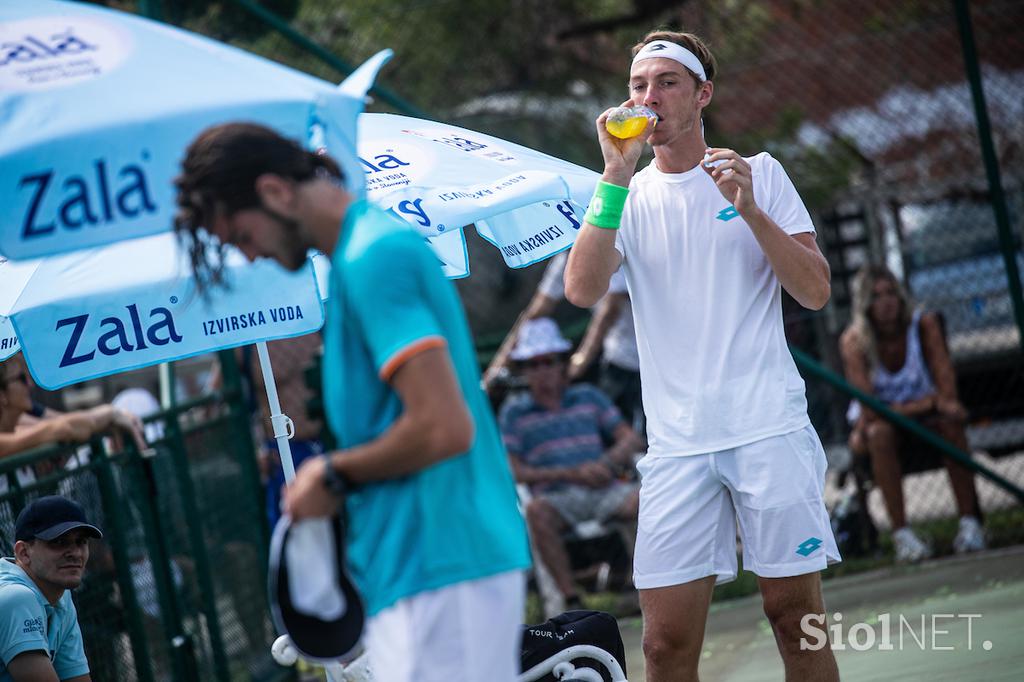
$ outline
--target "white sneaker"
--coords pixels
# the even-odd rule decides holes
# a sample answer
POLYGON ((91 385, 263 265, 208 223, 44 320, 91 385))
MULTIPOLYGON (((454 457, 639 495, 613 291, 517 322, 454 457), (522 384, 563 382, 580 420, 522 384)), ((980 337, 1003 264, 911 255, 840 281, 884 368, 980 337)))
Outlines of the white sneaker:
POLYGON ((893 532, 893 540, 895 547, 895 558, 897 563, 915 563, 931 557, 932 553, 931 547, 916 535, 910 527, 906 526, 893 532))
POLYGON ((953 542, 953 547, 956 553, 960 554, 970 552, 980 551, 986 549, 986 542, 983 528, 976 517, 972 516, 963 516, 960 519, 958 532, 953 542))

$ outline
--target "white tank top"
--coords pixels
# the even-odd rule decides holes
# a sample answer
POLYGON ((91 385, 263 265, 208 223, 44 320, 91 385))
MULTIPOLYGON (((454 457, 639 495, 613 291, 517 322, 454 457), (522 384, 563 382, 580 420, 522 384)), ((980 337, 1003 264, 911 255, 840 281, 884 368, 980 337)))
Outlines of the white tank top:
POLYGON ((920 311, 915 311, 907 332, 905 362, 897 372, 890 372, 880 363, 875 368, 872 374, 872 382, 876 396, 881 400, 890 403, 900 403, 915 400, 935 392, 934 384, 923 355, 919 333, 920 311))

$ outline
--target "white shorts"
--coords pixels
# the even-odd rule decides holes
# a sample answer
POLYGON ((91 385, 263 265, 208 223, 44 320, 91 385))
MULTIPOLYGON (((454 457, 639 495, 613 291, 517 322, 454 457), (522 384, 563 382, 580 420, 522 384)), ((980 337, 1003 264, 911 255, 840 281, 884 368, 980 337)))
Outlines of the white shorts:
POLYGON ((819 571, 841 559, 822 497, 827 461, 813 426, 719 452, 698 455, 645 457, 637 465, 641 480, 638 532, 634 560, 634 584, 639 590, 678 585, 715 574, 719 583, 735 579, 737 572, 736 539, 737 518, 742 542, 744 568, 764 578, 787 577, 819 571))
POLYGON ((365 641, 375 682, 514 682, 519 675, 521 626, 525 605, 525 574, 520 570, 463 582, 403 599, 369 619, 366 626, 365 641))

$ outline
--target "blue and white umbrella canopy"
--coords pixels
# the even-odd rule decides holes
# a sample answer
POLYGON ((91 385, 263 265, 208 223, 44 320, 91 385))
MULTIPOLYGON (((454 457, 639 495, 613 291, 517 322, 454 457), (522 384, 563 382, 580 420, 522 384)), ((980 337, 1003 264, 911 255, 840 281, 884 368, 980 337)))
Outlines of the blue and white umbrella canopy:
POLYGON ((525 267, 570 246, 599 175, 590 170, 494 137, 443 124, 387 114, 368 114, 360 117, 357 154, 357 120, 366 93, 391 51, 376 55, 339 86, 194 34, 129 14, 82 3, 38 0, 0 3, 0 151, 5 171, 0 177, 0 253, 12 259, 29 259, 170 231, 175 207, 174 180, 185 148, 200 131, 213 124, 237 120, 261 122, 313 148, 324 148, 343 165, 349 189, 391 209, 421 232, 438 255, 449 278, 467 276, 469 267, 462 227, 475 223, 480 234, 500 249, 509 267, 525 267))
POLYGON ((0 4, 0 151, 4 171, 0 176, 0 253, 12 259, 35 258, 171 230, 175 202, 173 183, 186 146, 200 131, 213 124, 236 120, 259 122, 312 146, 323 147, 343 165, 353 192, 362 192, 363 167, 354 154, 356 117, 363 108, 365 92, 390 53, 376 56, 369 68, 339 87, 276 63, 198 35, 125 13, 77 2, 3 0, 0 4))
POLYGON ((507 265, 516 269, 533 264, 569 247, 574 240, 587 205, 600 176, 591 170, 498 138, 449 125, 396 115, 363 113, 358 120, 359 157, 366 173, 366 189, 369 199, 408 221, 425 237, 442 262, 447 277, 467 277, 469 270, 463 227, 475 222, 478 233, 501 251, 507 265))
POLYGON ((344 166, 350 192, 363 194, 412 224, 434 249, 450 278, 469 274, 463 227, 475 223, 480 234, 500 249, 509 267, 524 267, 570 246, 598 177, 597 173, 497 138, 434 122, 383 114, 361 114, 366 93, 391 51, 376 55, 338 86, 190 33, 131 15, 82 3, 35 0, 31 2, 0 1, 0 193, 0 252, 14 260, 0 271, 0 355, 16 351, 8 314, 36 381, 48 388, 205 352, 312 331, 322 322, 313 272, 289 276, 272 263, 245 264, 237 253, 232 271, 233 291, 215 293, 209 303, 196 298, 176 241, 169 234, 176 202, 173 184, 186 146, 204 127, 233 120, 259 121, 313 148, 324 148, 344 166), (9 276, 30 266, 34 275, 23 287, 9 276), (302 310, 302 319, 277 319, 276 313, 302 310), (48 257, 33 265, 23 260, 48 257))
POLYGON ((234 248, 226 249, 226 288, 216 290, 208 299, 196 293, 188 256, 173 234, 167 233, 34 261, 0 264, 0 280, 5 284, 0 299, 0 314, 12 322, 33 378, 44 388, 54 389, 92 378, 242 345, 314 332, 323 325, 324 313, 312 259, 296 273, 288 273, 271 261, 249 262, 234 248))
POLYGON ((13 326, 8 318, 0 318, 0 362, 12 356, 20 350, 20 345, 14 331, 13 326))
POLYGON ((39 261, 31 261, 14 263, 0 257, 0 361, 5 360, 21 350, 20 344, 11 321, 7 316, 32 275, 39 265, 39 261))

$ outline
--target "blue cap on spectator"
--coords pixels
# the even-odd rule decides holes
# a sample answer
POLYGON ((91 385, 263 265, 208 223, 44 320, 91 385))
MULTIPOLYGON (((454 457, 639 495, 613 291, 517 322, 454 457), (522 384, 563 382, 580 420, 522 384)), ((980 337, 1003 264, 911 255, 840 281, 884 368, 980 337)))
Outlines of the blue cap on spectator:
POLYGON ((87 528, 93 537, 102 538, 102 533, 99 528, 88 523, 83 509, 79 504, 61 496, 45 496, 34 501, 22 510, 17 519, 15 529, 15 541, 29 541, 35 539, 50 541, 76 528, 87 528))

